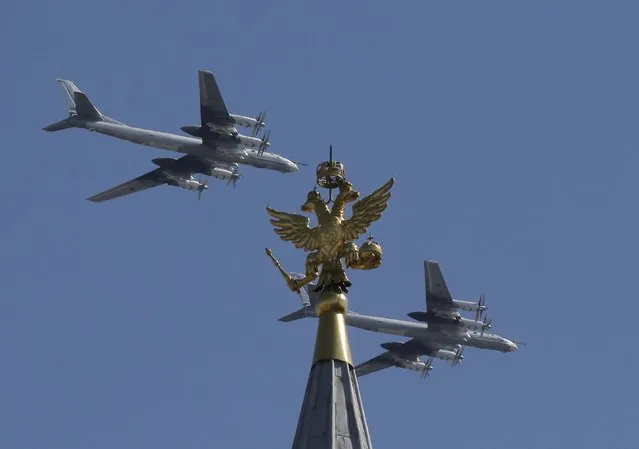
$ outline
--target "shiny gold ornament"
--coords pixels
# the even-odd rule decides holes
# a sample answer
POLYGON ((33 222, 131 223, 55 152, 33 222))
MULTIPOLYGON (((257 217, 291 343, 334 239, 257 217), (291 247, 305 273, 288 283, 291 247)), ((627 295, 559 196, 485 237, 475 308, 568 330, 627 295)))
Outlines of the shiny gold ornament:
POLYGON ((369 237, 365 243, 359 248, 359 257, 360 261, 357 265, 357 269, 365 270, 369 270, 377 268, 381 265, 382 259, 382 249, 381 245, 373 241, 373 237, 369 237))
POLYGON ((345 179, 345 171, 342 162, 332 161, 325 161, 318 165, 316 172, 317 183, 320 187, 331 189, 338 188, 345 179))
MULTIPOLYGON (((352 184, 344 179, 337 182, 339 190, 331 210, 316 189, 308 193, 306 202, 301 206, 302 211, 309 213, 315 212, 318 226, 310 228, 310 218, 300 215, 283 212, 267 207, 275 231, 283 240, 292 242, 297 248, 312 252, 306 258, 306 276, 302 279, 293 279, 286 274, 287 284, 291 290, 298 291, 305 285, 318 277, 317 292, 329 286, 345 293, 351 283, 346 275, 341 259, 345 259, 347 267, 355 269, 376 269, 381 263, 381 246, 373 242, 367 242, 363 254, 354 241, 367 231, 371 223, 379 219, 386 208, 391 195, 390 190, 394 183, 393 177, 389 181, 372 193, 352 205, 352 217, 346 220, 344 213, 347 204, 357 200, 360 194, 353 188, 352 184)), ((269 254, 275 263, 280 265, 273 256, 269 254)))
POLYGON ((301 210, 307 213, 315 213, 318 224, 311 229, 309 218, 302 215, 286 213, 267 207, 275 231, 283 240, 292 242, 296 248, 307 251, 305 277, 301 279, 295 279, 284 269, 268 247, 266 252, 285 279, 290 289, 297 292, 319 276, 316 291, 321 291, 316 307, 316 312, 319 319, 313 363, 325 360, 340 360, 352 365, 351 355, 346 330, 346 315, 349 304, 345 293, 351 285, 342 263, 344 258, 347 268, 369 270, 380 267, 382 259, 382 247, 370 238, 360 248, 353 242, 362 235, 374 221, 378 220, 388 205, 390 190, 394 183, 393 178, 368 196, 358 200, 360 195, 346 179, 343 163, 332 160, 331 148, 331 161, 320 163, 316 171, 318 185, 329 189, 338 188, 339 190, 331 209, 316 188, 309 192, 301 210), (346 206, 353 201, 352 216, 348 219, 344 217, 346 206))
POLYGON ((316 312, 319 318, 314 355, 313 359, 314 363, 323 360, 340 360, 352 364, 352 359, 347 335, 346 324, 346 315, 348 307, 348 301, 345 294, 331 289, 327 289, 321 293, 316 307, 316 312))

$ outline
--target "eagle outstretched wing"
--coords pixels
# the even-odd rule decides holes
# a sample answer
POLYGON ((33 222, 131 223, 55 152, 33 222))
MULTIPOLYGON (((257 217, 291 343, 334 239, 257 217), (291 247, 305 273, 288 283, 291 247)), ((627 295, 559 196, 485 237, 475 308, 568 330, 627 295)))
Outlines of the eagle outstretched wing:
POLYGON ((269 221, 273 224, 275 232, 283 240, 292 242, 296 248, 302 248, 306 251, 314 251, 319 249, 319 238, 317 228, 310 228, 310 218, 300 215, 283 212, 267 207, 267 211, 273 218, 269 221))
POLYGON ((344 236, 346 241, 352 241, 358 239, 362 234, 366 232, 371 223, 381 218, 382 213, 386 208, 391 194, 390 190, 395 181, 393 177, 389 181, 372 193, 353 204, 352 208, 353 214, 351 218, 344 221, 342 225, 344 236))

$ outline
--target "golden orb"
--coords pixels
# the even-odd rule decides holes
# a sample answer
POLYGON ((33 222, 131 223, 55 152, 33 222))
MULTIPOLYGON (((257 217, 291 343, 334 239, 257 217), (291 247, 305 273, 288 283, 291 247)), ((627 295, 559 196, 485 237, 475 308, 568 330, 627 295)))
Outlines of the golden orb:
POLYGON ((318 316, 326 312, 346 313, 348 306, 348 300, 345 294, 329 289, 321 293, 315 309, 318 316))
POLYGON ((322 187, 329 189, 338 188, 345 179, 345 171, 344 166, 341 162, 335 161, 325 161, 318 165, 316 173, 317 184, 322 187))
POLYGON ((381 245, 373 241, 371 236, 359 249, 359 256, 361 269, 368 270, 377 268, 381 265, 382 259, 382 254, 383 254, 381 245))

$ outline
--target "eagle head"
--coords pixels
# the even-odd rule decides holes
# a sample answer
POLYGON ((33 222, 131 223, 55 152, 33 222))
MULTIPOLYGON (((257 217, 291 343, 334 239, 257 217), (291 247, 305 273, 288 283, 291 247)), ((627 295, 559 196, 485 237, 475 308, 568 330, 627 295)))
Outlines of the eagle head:
POLYGON ((312 212, 315 208, 315 203, 318 201, 322 201, 321 194, 315 189, 311 191, 310 191, 307 196, 307 201, 301 206, 301 210, 304 212, 308 213, 312 212))

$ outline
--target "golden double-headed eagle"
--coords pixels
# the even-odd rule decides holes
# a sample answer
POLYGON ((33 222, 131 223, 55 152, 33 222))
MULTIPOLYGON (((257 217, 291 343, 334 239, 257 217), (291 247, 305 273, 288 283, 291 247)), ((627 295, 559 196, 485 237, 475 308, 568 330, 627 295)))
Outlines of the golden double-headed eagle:
POLYGON ((319 275, 317 290, 330 286, 346 291, 351 284, 346 275, 341 259, 344 258, 348 268, 359 269, 375 269, 381 264, 381 247, 370 240, 360 248, 353 242, 367 231, 369 226, 381 217, 391 195, 390 190, 394 183, 393 177, 389 181, 372 193, 358 201, 359 194, 347 180, 341 178, 338 183, 339 191, 331 210, 316 189, 308 193, 307 200, 300 208, 307 213, 315 212, 318 225, 312 228, 310 219, 303 215, 287 213, 267 207, 275 232, 283 240, 292 242, 295 247, 311 253, 307 255, 305 277, 301 279, 294 279, 284 271, 268 249, 267 253, 286 277, 289 288, 294 291, 299 291, 303 286, 312 281, 319 275), (345 219, 344 214, 347 204, 354 201, 351 218, 345 219))

